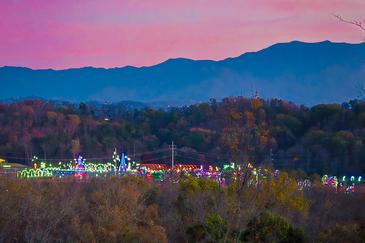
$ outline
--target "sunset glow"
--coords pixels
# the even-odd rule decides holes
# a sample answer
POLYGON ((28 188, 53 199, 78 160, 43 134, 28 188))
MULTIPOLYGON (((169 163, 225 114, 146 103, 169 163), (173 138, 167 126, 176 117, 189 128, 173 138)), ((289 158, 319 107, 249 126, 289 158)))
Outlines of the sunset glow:
POLYGON ((353 26, 340 23, 331 15, 337 13, 349 18, 362 20, 365 1, 361 0, 236 0, 229 1, 213 0, 190 0, 182 1, 160 0, 148 1, 126 0, 67 0, 61 1, 39 0, 2 0, 0 4, 0 66, 24 66, 34 68, 51 68, 60 69, 85 66, 110 67, 152 65, 173 57, 185 57, 195 59, 222 59, 227 57, 236 56, 248 51, 256 51, 278 42, 285 42, 296 40, 311 42, 326 40, 356 43, 363 41, 364 36, 353 26))

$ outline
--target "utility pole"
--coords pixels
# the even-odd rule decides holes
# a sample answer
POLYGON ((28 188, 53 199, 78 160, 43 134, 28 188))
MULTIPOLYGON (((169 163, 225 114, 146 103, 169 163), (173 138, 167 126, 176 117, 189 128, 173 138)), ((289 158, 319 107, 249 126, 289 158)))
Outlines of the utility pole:
POLYGON ((174 169, 174 149, 177 147, 173 144, 175 143, 172 141, 171 146, 171 166, 172 172, 174 169))
POLYGON ((272 169, 273 167, 273 162, 274 158, 273 157, 273 152, 271 147, 269 150, 269 156, 268 167, 269 165, 272 169))
POLYGON ((135 142, 133 139, 133 155, 132 160, 135 161, 136 161, 136 149, 135 142))

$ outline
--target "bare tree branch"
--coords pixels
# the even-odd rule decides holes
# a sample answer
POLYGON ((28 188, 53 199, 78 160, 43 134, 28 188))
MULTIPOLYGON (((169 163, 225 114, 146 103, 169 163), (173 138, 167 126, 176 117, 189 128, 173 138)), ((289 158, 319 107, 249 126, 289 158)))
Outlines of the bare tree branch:
POLYGON ((357 98, 362 99, 365 97, 365 85, 362 83, 357 83, 356 88, 358 90, 359 94, 357 97, 357 98))
MULTIPOLYGON (((351 20, 353 21, 343 18, 341 15, 337 14, 333 14, 333 16, 339 20, 339 21, 344 23, 349 24, 356 26, 360 28, 364 31, 365 31, 365 21, 351 20)), ((357 88, 358 88, 359 92, 359 94, 358 98, 362 98, 365 97, 365 88, 364 84, 359 84, 357 88)))
POLYGON ((350 20, 344 19, 341 15, 337 14, 333 14, 333 16, 339 20, 340 22, 344 22, 345 23, 354 25, 360 28, 365 31, 365 21, 350 20))

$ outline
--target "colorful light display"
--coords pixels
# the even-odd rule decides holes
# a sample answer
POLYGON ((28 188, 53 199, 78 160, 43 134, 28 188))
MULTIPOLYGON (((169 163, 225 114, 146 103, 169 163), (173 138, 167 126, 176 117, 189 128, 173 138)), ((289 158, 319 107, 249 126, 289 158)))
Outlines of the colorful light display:
POLYGON ((123 152, 121 155, 120 165, 119 163, 118 171, 121 172, 126 172, 127 169, 126 164, 126 160, 125 162, 126 157, 123 152))
MULTIPOLYGON (((54 163, 47 163, 43 161, 39 161, 37 157, 34 157, 34 169, 25 169, 17 174, 19 178, 52 178, 50 177, 60 178, 69 176, 73 176, 78 178, 104 176, 121 176, 126 175, 147 177, 155 181, 160 181, 172 173, 181 174, 185 174, 197 177, 209 177, 221 183, 224 183, 224 178, 222 178, 221 173, 225 171, 241 171, 243 167, 239 166, 234 163, 232 163, 225 165, 221 168, 212 166, 208 166, 207 170, 204 170, 202 166, 191 164, 176 164, 173 170, 165 164, 141 164, 134 161, 131 162, 129 157, 128 157, 123 153, 119 157, 116 149, 115 148, 111 162, 99 163, 90 162, 88 161, 80 155, 72 161, 66 163, 62 162, 54 163)), ((253 171, 255 175, 252 183, 257 183, 259 176, 261 176, 261 170, 256 171, 250 163, 247 168, 253 171)), ((233 173, 232 176, 239 176, 233 173)))
POLYGON ((117 152, 116 148, 115 148, 113 153, 113 157, 112 157, 114 165, 115 165, 115 169, 117 167, 120 161, 120 158, 117 152))
POLYGON ((17 176, 21 178, 49 178, 53 176, 53 174, 52 170, 46 169, 30 169, 26 168, 21 171, 19 171, 17 176))
MULTIPOLYGON (((74 160, 67 163, 62 162, 54 163, 48 163, 40 161, 35 155, 32 160, 34 164, 33 168, 27 168, 22 170, 17 173, 17 177, 26 179, 37 178, 59 178, 73 176, 77 178, 107 176, 138 176, 145 177, 147 181, 151 181, 160 182, 171 177, 172 174, 193 176, 196 177, 207 177, 216 181, 220 184, 225 184, 228 179, 232 181, 237 180, 237 177, 248 176, 247 182, 246 186, 253 186, 258 187, 262 181, 272 177, 278 176, 280 172, 278 170, 274 171, 259 167, 255 167, 250 163, 240 165, 233 163, 225 164, 221 167, 209 165, 207 169, 203 169, 203 166, 188 164, 175 164, 173 171, 167 164, 142 164, 132 161, 122 152, 120 157, 115 148, 111 162, 97 163, 87 161, 80 155, 74 160)), ((364 182, 361 176, 340 177, 324 175, 322 178, 322 184, 328 187, 333 188, 338 191, 342 191, 346 193, 351 193, 355 192, 355 185, 364 182)), ((310 180, 306 179, 298 182, 298 186, 302 190, 310 188, 312 184, 310 180)))
POLYGON ((332 176, 324 175, 322 178, 322 183, 327 186, 330 186, 334 188, 337 188, 338 184, 338 181, 336 176, 332 176))
POLYGON ((338 191, 340 191, 348 193, 354 193, 357 184, 363 183, 362 176, 354 177, 356 176, 350 176, 349 178, 346 176, 342 176, 341 180, 338 180, 336 176, 331 176, 325 175, 322 177, 322 181, 323 185, 331 187, 337 190, 338 191))

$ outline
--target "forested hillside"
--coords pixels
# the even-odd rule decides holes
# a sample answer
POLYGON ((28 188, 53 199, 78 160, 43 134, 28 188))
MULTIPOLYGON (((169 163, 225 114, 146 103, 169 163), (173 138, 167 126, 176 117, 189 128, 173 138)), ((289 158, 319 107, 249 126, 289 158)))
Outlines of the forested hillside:
POLYGON ((114 147, 124 151, 135 160, 147 162, 166 162, 170 161, 168 147, 172 140, 177 146, 177 162, 220 164, 229 161, 251 161, 257 164, 272 164, 275 168, 302 169, 309 173, 349 174, 359 175, 365 172, 365 102, 354 100, 348 103, 320 105, 309 108, 275 99, 269 100, 235 97, 224 99, 219 102, 215 100, 187 107, 162 110, 147 108, 133 110, 122 105, 107 105, 99 106, 87 104, 55 103, 36 100, 29 100, 12 103, 4 103, 0 105, 0 157, 27 164, 33 155, 47 159, 68 160, 80 152, 87 158, 111 159, 114 147))

